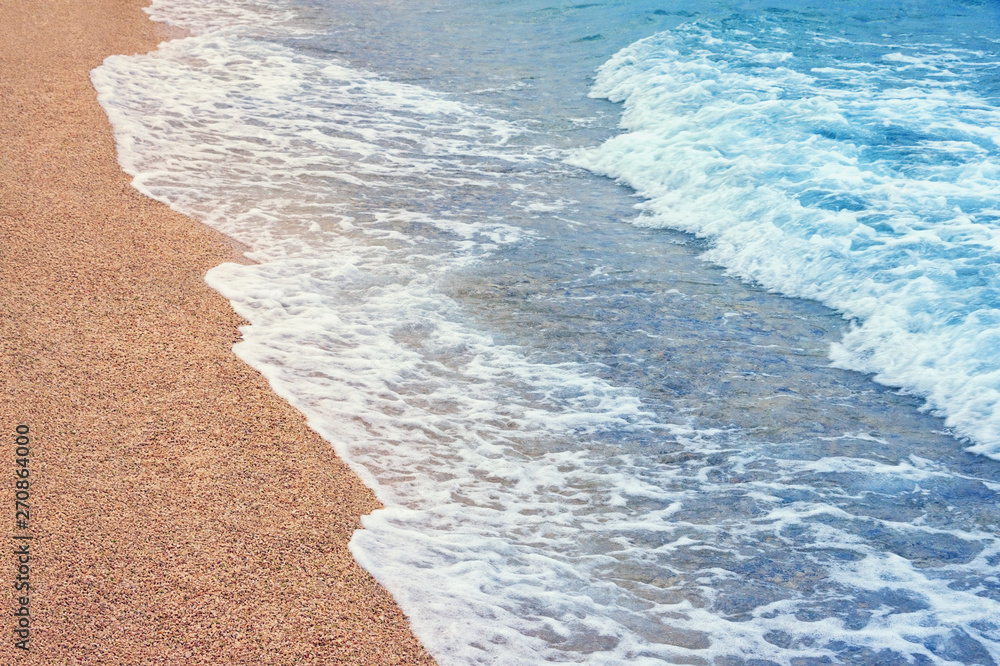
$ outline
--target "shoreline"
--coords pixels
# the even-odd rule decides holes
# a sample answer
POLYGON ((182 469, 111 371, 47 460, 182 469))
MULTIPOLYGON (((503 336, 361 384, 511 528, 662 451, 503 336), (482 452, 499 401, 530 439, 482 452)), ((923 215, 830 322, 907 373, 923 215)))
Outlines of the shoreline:
MULTIPOLYGON (((144 663, 433 664, 390 595, 355 562, 346 546, 362 516, 382 507, 374 495, 292 407, 272 392, 266 380, 231 352, 243 321, 202 279, 207 270, 225 261, 247 261, 229 238, 136 192, 120 168, 111 129, 88 76, 108 55, 146 52, 179 33, 147 19, 143 0, 41 0, 0 5, 0 66, 6 74, 0 81, 0 344, 7 390, 0 402, 5 439, 12 444, 17 424, 30 427, 30 523, 18 533, 10 507, 7 533, 31 536, 30 651, 15 649, 10 612, 3 631, 6 663, 144 663)), ((16 564, 9 536, 1 560, 11 606, 17 603, 11 580, 16 564)), ((13 506, 15 460, 6 455, 4 491, 13 506)))

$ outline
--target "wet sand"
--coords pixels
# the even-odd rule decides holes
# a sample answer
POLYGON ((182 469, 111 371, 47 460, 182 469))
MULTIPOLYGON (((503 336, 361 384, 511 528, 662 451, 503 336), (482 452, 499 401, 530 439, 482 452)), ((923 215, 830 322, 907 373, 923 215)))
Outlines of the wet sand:
POLYGON ((30 543, 30 652, 15 648, 15 618, 4 612, 0 663, 80 664, 310 664, 431 664, 390 595, 353 561, 346 546, 362 515, 380 507, 374 496, 291 407, 272 393, 264 379, 231 353, 243 322, 202 279, 209 267, 242 257, 227 238, 135 192, 118 166, 110 127, 89 80, 89 71, 110 54, 146 52, 171 35, 140 12, 144 0, 0 0, 0 343, 4 389, 0 396, 4 522, 2 573, 5 606, 17 609, 15 546, 30 543), (15 525, 15 426, 29 426, 30 514, 26 528, 15 525))

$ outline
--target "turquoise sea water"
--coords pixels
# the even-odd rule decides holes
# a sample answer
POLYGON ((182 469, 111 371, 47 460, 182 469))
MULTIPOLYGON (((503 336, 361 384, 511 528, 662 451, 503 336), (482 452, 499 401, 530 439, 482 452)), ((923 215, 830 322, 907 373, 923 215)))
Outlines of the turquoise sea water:
POLYGON ((419 637, 441 663, 994 664, 1000 657, 1000 462, 1000 205, 1000 117, 997 6, 989 3, 594 2, 485 1, 251 2, 155 0, 150 14, 192 31, 149 56, 111 57, 92 76, 116 132, 120 159, 138 189, 250 245, 257 265, 220 265, 207 278, 250 323, 235 350, 306 416, 386 503, 351 541, 354 555, 399 601, 419 637))

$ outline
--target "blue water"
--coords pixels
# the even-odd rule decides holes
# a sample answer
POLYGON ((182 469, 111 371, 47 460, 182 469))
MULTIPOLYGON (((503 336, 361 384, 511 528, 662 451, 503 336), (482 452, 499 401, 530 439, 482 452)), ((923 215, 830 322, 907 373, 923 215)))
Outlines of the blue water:
POLYGON ((1000 112, 997 8, 990 3, 552 2, 155 0, 151 14, 192 31, 148 56, 111 57, 92 76, 115 130, 121 163, 138 189, 246 243, 256 265, 220 265, 206 277, 250 323, 235 350, 302 412, 385 503, 352 539, 352 553, 399 601, 419 637, 440 663, 994 664, 1000 657, 1000 516, 1000 288, 995 269, 1000 251, 1000 112))

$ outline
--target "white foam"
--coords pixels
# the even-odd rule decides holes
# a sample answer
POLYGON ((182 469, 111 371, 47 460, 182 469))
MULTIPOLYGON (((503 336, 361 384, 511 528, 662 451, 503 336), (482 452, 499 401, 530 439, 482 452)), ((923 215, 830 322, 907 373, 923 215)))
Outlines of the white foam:
POLYGON ((573 162, 628 183, 644 200, 636 225, 679 228, 713 240, 705 258, 727 267, 733 273, 789 295, 815 299, 841 311, 856 324, 830 352, 835 365, 874 374, 877 381, 917 394, 959 434, 972 440, 971 451, 1000 458, 1000 342, 995 329, 1000 317, 1000 287, 995 270, 1000 226, 991 205, 1000 182, 1000 157, 997 153, 1000 111, 957 84, 955 70, 964 62, 956 53, 887 53, 880 64, 813 69, 808 75, 783 67, 787 56, 735 40, 719 39, 706 27, 688 27, 642 40, 619 52, 601 68, 592 94, 623 103, 622 134, 575 157, 573 162), (878 135, 891 132, 929 137, 903 148, 922 153, 918 160, 877 156, 881 146, 897 142, 878 135), (945 75, 950 81, 913 77, 913 69, 945 75), (848 80, 851 86, 832 85, 819 76, 848 80))
POLYGON ((153 0, 144 10, 152 20, 183 28, 196 35, 201 35, 213 32, 292 35, 301 36, 312 32, 307 22, 301 20, 298 13, 292 10, 286 3, 263 0, 234 0, 224 3, 209 2, 198 3, 187 0, 153 0))

